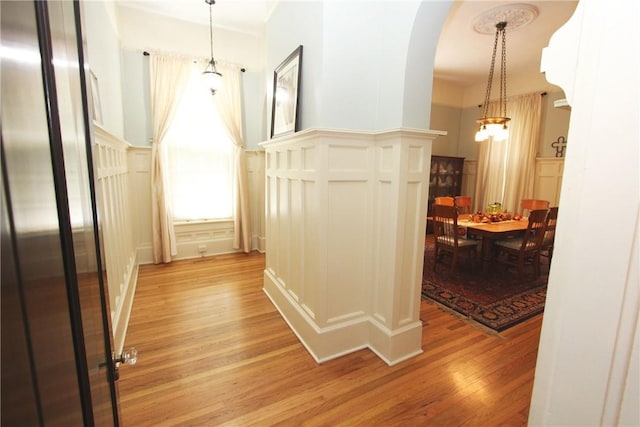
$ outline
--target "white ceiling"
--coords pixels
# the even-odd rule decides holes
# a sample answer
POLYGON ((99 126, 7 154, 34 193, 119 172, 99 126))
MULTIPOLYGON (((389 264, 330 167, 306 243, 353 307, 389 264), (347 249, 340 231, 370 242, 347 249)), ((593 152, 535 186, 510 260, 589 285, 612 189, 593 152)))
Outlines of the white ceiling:
MULTIPOLYGON (((538 13, 537 19, 526 25, 511 32, 507 22, 506 32, 507 60, 507 75, 526 70, 539 70, 542 49, 547 46, 553 33, 571 17, 577 5, 577 0, 559 1, 501 1, 467 0, 454 3, 443 28, 436 53, 434 73, 435 77, 466 85, 486 81, 490 65, 495 33, 487 35, 477 33, 473 28, 475 18, 491 10, 509 4, 520 4, 525 3, 536 8, 538 13)), ((498 72, 499 56, 496 65, 496 73, 498 72)))
MULTIPOLYGON (((464 85, 478 83, 487 79, 493 45, 494 34, 485 35, 477 33, 473 28, 475 18, 488 11, 509 4, 521 4, 523 1, 503 1, 468 0, 454 2, 443 29, 436 54, 434 75, 438 78, 464 85)), ((510 32, 507 23, 507 68, 508 74, 524 70, 532 70, 539 69, 541 52, 547 45, 552 34, 569 19, 575 9, 578 0, 555 1, 525 1, 536 8, 538 15, 536 19, 527 25, 510 32)), ((213 26, 256 35, 263 34, 264 25, 279 0, 217 0, 213 6, 213 26)), ((209 25, 209 5, 203 0, 115 0, 128 6, 206 25, 209 25)), ((363 1, 364 8, 367 1, 363 1)))
MULTIPOLYGON (((212 7, 213 26, 221 28, 260 36, 263 32, 264 26, 278 0, 216 0, 212 7)), ((147 12, 159 14, 209 26, 209 4, 203 0, 115 0, 116 3, 143 10, 147 12)))

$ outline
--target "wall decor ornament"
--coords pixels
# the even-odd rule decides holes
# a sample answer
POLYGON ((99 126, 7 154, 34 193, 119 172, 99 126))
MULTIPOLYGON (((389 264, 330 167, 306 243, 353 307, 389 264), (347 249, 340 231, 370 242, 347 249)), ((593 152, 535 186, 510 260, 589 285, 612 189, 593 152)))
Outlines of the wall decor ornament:
POLYGON ((272 103, 271 138, 295 132, 299 130, 299 119, 298 121, 301 76, 302 56, 303 45, 299 45, 274 71, 274 77, 272 103))
POLYGON ((556 150, 555 157, 564 157, 565 150, 567 145, 567 141, 565 137, 561 136, 559 136, 557 140, 551 143, 551 146, 556 150))

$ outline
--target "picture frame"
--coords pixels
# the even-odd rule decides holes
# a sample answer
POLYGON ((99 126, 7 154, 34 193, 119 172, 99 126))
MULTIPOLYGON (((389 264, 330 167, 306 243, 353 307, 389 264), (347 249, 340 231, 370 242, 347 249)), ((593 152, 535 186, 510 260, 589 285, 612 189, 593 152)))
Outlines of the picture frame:
POLYGON ((91 104, 92 110, 93 120, 102 126, 103 123, 102 112, 100 95, 97 76, 94 74, 93 70, 89 70, 90 74, 90 85, 92 105, 91 104))
POLYGON ((272 102, 271 138, 282 136, 299 130, 299 108, 301 77, 302 58, 303 46, 300 45, 274 70, 272 102))

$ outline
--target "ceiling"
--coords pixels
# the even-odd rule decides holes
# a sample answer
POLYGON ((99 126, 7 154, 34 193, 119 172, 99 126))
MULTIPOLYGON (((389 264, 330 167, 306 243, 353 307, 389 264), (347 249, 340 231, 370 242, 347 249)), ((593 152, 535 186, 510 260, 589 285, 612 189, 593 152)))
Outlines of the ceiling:
MULTIPOLYGON (((270 15, 278 0, 214 0, 215 2, 212 7, 213 26, 225 29, 256 35, 262 35, 264 24, 270 15)), ((154 13, 209 26, 209 5, 203 0, 115 0, 116 4, 121 4, 148 12, 154 13)))
MULTIPOLYGON (((492 23, 492 34, 479 34, 474 29, 474 20, 485 13, 500 17, 505 11, 500 9, 508 5, 521 5, 525 3, 536 8, 537 16, 533 21, 514 30, 510 29, 509 19, 507 19, 506 35, 507 57, 507 75, 528 70, 539 70, 542 49, 547 46, 553 33, 571 17, 577 5, 577 0, 561 1, 498 1, 468 0, 454 3, 445 22, 436 53, 434 76, 443 79, 464 85, 486 81, 489 70, 495 35, 495 19, 492 23)), ((519 18, 516 14, 514 21, 519 18)), ((496 64, 498 68, 499 56, 496 64)))
MULTIPOLYGON (((508 15, 507 34, 507 70, 509 74, 525 70, 539 70, 542 49, 547 46, 551 35, 571 17, 579 0, 553 1, 526 1, 526 5, 533 6, 536 17, 532 22, 514 30, 510 29, 509 18, 515 22, 522 17, 517 14, 510 14, 502 9, 508 6, 521 5, 525 2, 506 1, 467 0, 454 2, 443 29, 436 54, 434 75, 438 78, 463 85, 477 84, 487 79, 495 34, 494 23, 488 23, 492 30, 490 34, 480 34, 473 29, 476 18, 490 11, 498 11, 485 20, 485 24, 492 19, 502 20, 508 15)), ((263 34, 264 25, 279 0, 217 0, 213 6, 213 26, 217 27, 257 35, 263 34)), ((115 0, 131 7, 205 25, 209 24, 209 7, 205 0, 115 0)))

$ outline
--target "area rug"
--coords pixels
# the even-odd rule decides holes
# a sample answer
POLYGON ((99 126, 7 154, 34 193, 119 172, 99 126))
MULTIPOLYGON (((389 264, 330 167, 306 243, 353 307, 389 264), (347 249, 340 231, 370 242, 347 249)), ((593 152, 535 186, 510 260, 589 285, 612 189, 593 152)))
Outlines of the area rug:
POLYGON ((523 279, 519 280, 516 272, 501 265, 491 266, 488 273, 483 272, 480 266, 473 267, 465 253, 458 258, 455 272, 451 273, 448 265, 439 262, 435 273, 433 269, 435 245, 429 241, 425 245, 425 256, 422 289, 423 298, 433 301, 450 309, 473 321, 477 322, 495 331, 500 332, 543 312, 545 302, 548 277, 548 265, 543 262, 540 275, 536 280, 530 268, 523 279))

